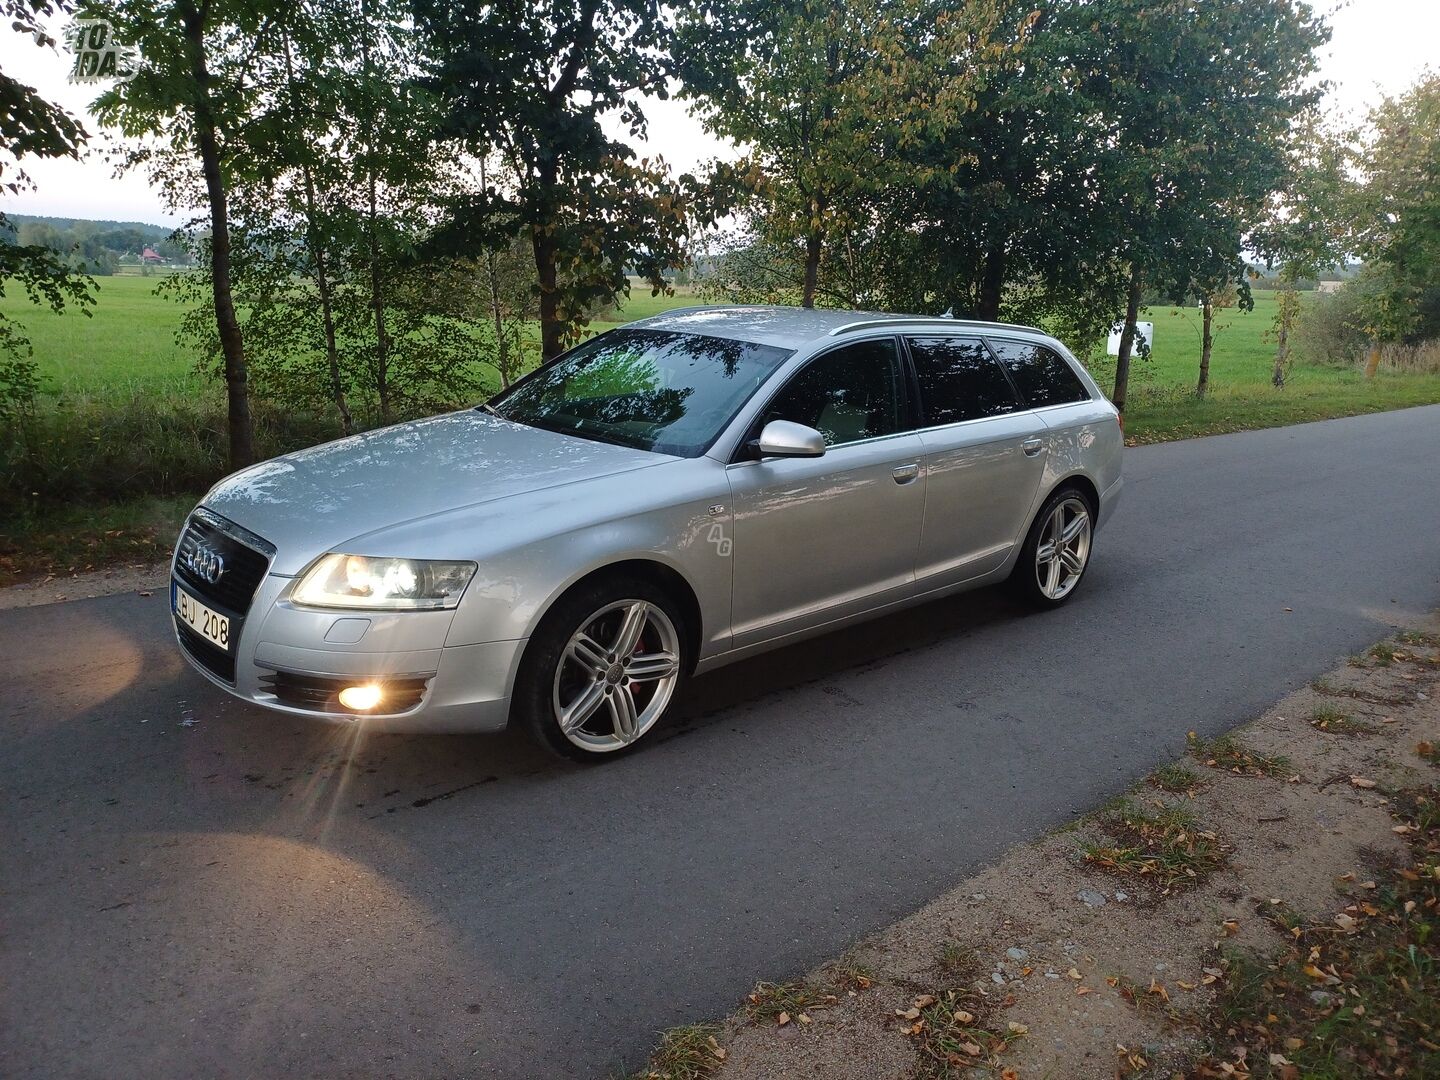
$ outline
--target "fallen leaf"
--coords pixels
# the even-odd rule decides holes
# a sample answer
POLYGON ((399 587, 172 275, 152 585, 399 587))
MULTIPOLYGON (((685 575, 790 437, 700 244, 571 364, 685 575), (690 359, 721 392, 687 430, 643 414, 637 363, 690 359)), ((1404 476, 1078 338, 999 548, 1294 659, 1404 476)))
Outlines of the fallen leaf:
POLYGON ((919 1018, 921 1011, 917 1008, 911 1008, 906 1010, 896 1009, 896 1015, 902 1019, 912 1021, 919 1018))
POLYGON ((724 1048, 720 1047, 714 1036, 710 1036, 707 1040, 708 1047, 711 1053, 717 1060, 724 1061, 727 1056, 727 1052, 724 1048))
POLYGON ((1285 1042, 1286 1048, 1292 1051, 1297 1050, 1303 1047, 1304 1043, 1302 1039, 1295 1037, 1288 1037, 1285 1042))
POLYGON ((1081 985, 1076 987, 1075 992, 1076 996, 1082 996, 1095 992, 1089 987, 1081 985))
POLYGON ((956 1011, 951 1015, 954 1022, 964 1025, 968 1025, 974 1021, 974 1015, 967 1011, 962 1009, 956 1011))
POLYGON ((777 1018, 777 1022, 779 1026, 785 1026, 790 1022, 791 1018, 788 1012, 781 1011, 777 1018))
POLYGON ((1222 924, 1222 929, 1225 936, 1232 936, 1238 933, 1239 927, 1238 920, 1225 920, 1222 924))
POLYGON ((964 1053, 973 1057, 978 1057, 983 1053, 982 1048, 978 1045, 972 1042, 966 1042, 961 1044, 961 1048, 964 1053))
POLYGON ((1418 743, 1416 747, 1417 754, 1424 757, 1431 757, 1434 753, 1434 744, 1427 740, 1418 743))
POLYGON ((1354 787, 1364 789, 1372 789, 1377 786, 1376 782, 1370 779, 1364 777, 1352 775, 1350 778, 1350 782, 1354 787))
POLYGON ((1163 983, 1152 977, 1152 982, 1148 990, 1148 992, 1157 996, 1168 1003, 1170 999, 1168 992, 1163 983))
POLYGON ((933 995, 929 994, 918 996, 914 1001, 914 1008, 921 1009, 927 1008, 933 1005, 937 1002, 937 998, 933 995))
POLYGON ((1357 927, 1356 919, 1344 913, 1340 913, 1335 916, 1335 922, 1341 929, 1347 933, 1353 933, 1357 927))
POLYGON ((1019 1035, 1024 1035, 1028 1033, 1028 1028, 1025 1024, 1015 1021, 1008 1022, 1008 1029, 1012 1034, 1019 1035))
POLYGON ((1182 980, 1177 980, 1177 986, 1183 990, 1188 991, 1192 991, 1197 988, 1196 984, 1186 982, 1182 980))
POLYGON ((1075 967, 1071 967, 1067 972, 1067 976, 1073 980, 1080 980, 1082 977, 1080 972, 1075 967))

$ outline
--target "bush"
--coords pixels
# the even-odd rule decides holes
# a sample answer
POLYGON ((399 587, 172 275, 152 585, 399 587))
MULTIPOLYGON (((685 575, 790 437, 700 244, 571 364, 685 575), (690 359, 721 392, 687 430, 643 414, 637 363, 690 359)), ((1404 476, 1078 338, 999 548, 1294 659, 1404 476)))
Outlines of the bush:
MULTIPOLYGON (((66 503, 95 505, 142 497, 187 494, 203 491, 226 473, 227 424, 224 397, 217 391, 198 394, 137 390, 100 396, 73 396, 54 403, 42 401, 35 408, 0 425, 0 519, 66 503)), ((254 401, 257 454, 267 458, 333 438, 337 433, 334 416, 283 410, 254 401)))
POLYGON ((1294 349, 1302 360, 1311 364, 1335 367, 1348 367, 1363 359, 1369 345, 1369 337, 1364 329, 1364 308, 1371 298, 1369 283, 1357 278, 1335 292, 1307 294, 1302 301, 1294 333, 1294 349))

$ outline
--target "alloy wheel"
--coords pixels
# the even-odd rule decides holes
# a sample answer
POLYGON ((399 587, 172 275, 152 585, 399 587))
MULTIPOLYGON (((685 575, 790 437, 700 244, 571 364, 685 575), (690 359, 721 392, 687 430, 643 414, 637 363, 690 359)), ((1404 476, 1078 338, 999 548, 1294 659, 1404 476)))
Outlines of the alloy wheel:
POLYGON ((1059 601, 1068 595, 1078 583, 1084 571, 1091 550, 1092 524, 1089 508, 1080 496, 1072 495, 1059 502, 1050 513, 1040 534, 1035 556, 1036 583, 1045 599, 1059 601))
POLYGON ((587 751, 600 754, 625 748, 646 733, 665 711, 680 676, 680 641, 674 624, 663 609, 645 600, 628 599, 610 603, 585 619, 569 639, 556 666, 551 699, 555 720, 568 741, 587 751))

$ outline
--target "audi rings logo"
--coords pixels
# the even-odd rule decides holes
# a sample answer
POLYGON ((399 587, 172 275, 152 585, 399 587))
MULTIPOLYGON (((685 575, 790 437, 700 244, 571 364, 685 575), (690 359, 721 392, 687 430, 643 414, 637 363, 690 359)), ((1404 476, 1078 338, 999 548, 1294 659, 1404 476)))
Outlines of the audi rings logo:
POLYGON ((199 578, 211 584, 217 584, 225 570, 223 557, 216 551, 201 541, 183 556, 184 565, 199 578))

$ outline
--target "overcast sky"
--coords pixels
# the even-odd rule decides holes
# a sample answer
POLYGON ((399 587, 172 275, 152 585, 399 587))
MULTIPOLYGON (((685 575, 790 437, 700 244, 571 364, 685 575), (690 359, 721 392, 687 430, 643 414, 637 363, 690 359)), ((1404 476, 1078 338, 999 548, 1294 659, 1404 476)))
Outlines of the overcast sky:
MULTIPOLYGON (((1358 0, 1336 11, 1333 0, 1321 0, 1320 10, 1331 11, 1332 41, 1322 53, 1322 76, 1334 84, 1332 106, 1356 117, 1383 95, 1398 93, 1415 81, 1425 68, 1440 38, 1440 0, 1358 0)), ((102 152, 92 148, 82 161, 28 161, 26 168, 39 190, 0 198, 0 209, 13 212, 100 219, 135 220, 162 224, 177 223, 139 175, 116 179, 102 152)), ((68 57, 40 49, 7 28, 0 28, 0 70, 39 89, 48 98, 81 115, 96 91, 94 86, 77 86, 67 83, 68 57)), ((708 158, 730 154, 726 146, 706 134, 678 101, 653 101, 646 109, 651 121, 648 153, 660 152, 678 170, 690 169, 708 158)), ((86 124, 93 134, 101 130, 91 117, 86 124)))

